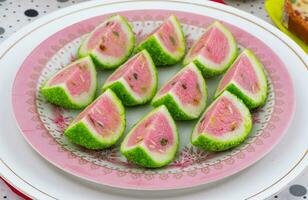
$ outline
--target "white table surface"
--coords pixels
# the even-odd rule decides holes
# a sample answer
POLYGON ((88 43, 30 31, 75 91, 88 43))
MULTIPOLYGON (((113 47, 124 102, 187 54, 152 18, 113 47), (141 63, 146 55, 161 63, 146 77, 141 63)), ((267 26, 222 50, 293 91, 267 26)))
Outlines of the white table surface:
MULTIPOLYGON (((86 0, 0 0, 0 43, 2 42, 12 34, 20 29, 20 28, 46 14, 51 12, 80 2, 84 2, 86 0)), ((268 200, 273 200, 277 199, 284 200, 293 200, 308 199, 308 195, 307 191, 308 185, 308 167, 305 172, 299 177, 293 181, 283 190, 269 198, 268 200)), ((270 19, 267 15, 264 9, 264 0, 225 0, 227 4, 250 13, 262 19, 271 23, 270 19)), ((0 178, 0 199, 14 200, 21 199, 9 189, 4 182, 0 178)))

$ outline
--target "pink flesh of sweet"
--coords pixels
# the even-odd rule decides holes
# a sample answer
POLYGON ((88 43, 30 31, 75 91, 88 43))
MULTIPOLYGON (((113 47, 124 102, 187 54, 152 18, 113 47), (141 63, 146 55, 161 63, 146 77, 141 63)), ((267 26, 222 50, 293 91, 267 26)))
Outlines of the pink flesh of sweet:
POLYGON ((170 91, 170 90, 174 90, 176 95, 177 95, 183 105, 188 104, 198 105, 199 104, 202 97, 199 84, 198 81, 198 77, 194 71, 190 69, 187 69, 170 81, 168 83, 160 92, 159 94, 162 95, 170 91))
POLYGON ((109 77, 108 78, 106 82, 109 82, 114 81, 120 78, 133 66, 136 61, 136 59, 131 59, 129 60, 124 64, 120 67, 109 77))
POLYGON ((128 146, 131 147, 137 144, 144 143, 150 151, 155 151, 161 153, 165 152, 166 149, 172 144, 173 144, 174 137, 172 131, 173 133, 173 131, 169 123, 167 118, 161 113, 156 113, 146 119, 140 124, 136 127, 134 131, 130 136, 129 140, 128 141, 128 146))
POLYGON ((259 87, 258 80, 256 73, 248 57, 244 54, 236 61, 236 62, 224 77, 219 87, 220 91, 224 89, 224 88, 231 80, 235 80, 242 88, 250 92, 251 93, 256 93, 259 91, 259 87))
POLYGON ((117 106, 112 100, 109 96, 103 94, 95 103, 90 105, 88 108, 78 115, 74 121, 78 121, 85 117, 86 119, 92 126, 96 131, 99 134, 103 136, 107 137, 111 135, 116 132, 121 123, 121 119, 118 107, 117 106))
POLYGON ((74 95, 79 95, 89 90, 91 83, 91 77, 89 69, 84 65, 88 64, 84 62, 85 63, 79 63, 71 66, 66 69, 57 75, 51 80, 49 85, 55 85, 60 84, 65 82, 68 89, 71 95, 76 96, 74 95))
POLYGON ((89 50, 96 49, 103 54, 109 56, 119 57, 124 56, 127 44, 128 39, 119 22, 111 21, 113 22, 107 22, 107 24, 102 27, 101 27, 95 31, 89 39, 87 47, 89 50))
POLYGON ((193 51, 192 49, 191 56, 193 57, 199 54, 217 64, 219 64, 225 59, 228 54, 230 48, 228 40, 224 34, 218 28, 214 27, 213 27, 203 35, 196 45, 195 45, 193 51))
POLYGON ((201 121, 198 128, 198 132, 199 134, 205 132, 212 135, 217 136, 221 136, 225 133, 231 132, 235 130, 239 127, 242 122, 242 118, 241 114, 237 109, 237 108, 233 103, 232 101, 225 97, 221 97, 210 109, 205 115, 201 121))
POLYGON ((114 74, 109 78, 107 82, 116 80, 122 77, 124 77, 124 78, 132 90, 136 93, 140 95, 142 95, 147 94, 149 87, 150 89, 152 77, 151 75, 151 71, 148 65, 146 58, 143 54, 138 54, 140 55, 134 58, 136 59, 132 59, 125 64, 114 74))
POLYGON ((164 45, 169 51, 174 52, 176 51, 179 44, 179 39, 176 32, 175 31, 174 27, 170 20, 168 20, 158 29, 156 33, 160 39, 164 44, 164 45))
POLYGON ((189 56, 192 57, 197 56, 201 50, 205 45, 207 41, 210 36, 211 33, 213 29, 210 30, 204 33, 194 46, 192 47, 193 49, 191 51, 189 56))

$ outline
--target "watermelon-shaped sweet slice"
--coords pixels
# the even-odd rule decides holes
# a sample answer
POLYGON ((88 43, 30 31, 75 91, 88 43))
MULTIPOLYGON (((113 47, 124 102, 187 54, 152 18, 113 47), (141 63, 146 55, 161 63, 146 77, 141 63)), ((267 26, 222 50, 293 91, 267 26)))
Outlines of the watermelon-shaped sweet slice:
POLYGON ((181 60, 185 53, 185 49, 186 45, 185 38, 180 24, 176 16, 172 15, 167 19, 166 19, 162 25, 155 30, 144 40, 136 47, 136 52, 142 51, 141 50, 145 49, 149 52, 153 59, 154 63, 158 66, 162 66, 175 64, 181 60))
POLYGON ((199 68, 202 72, 205 77, 210 77, 215 76, 221 74, 226 71, 228 67, 229 67, 236 57, 237 53, 237 44, 231 32, 224 26, 220 22, 216 21, 207 28, 205 32, 201 37, 192 47, 187 54, 183 62, 184 66, 190 62, 194 62, 199 68))
POLYGON ((225 91, 208 107, 196 125, 193 131, 191 138, 191 143, 196 146, 208 151, 221 151, 229 149, 238 145, 242 143, 247 137, 251 130, 252 126, 252 121, 250 112, 243 102, 238 97, 227 91, 225 91))
POLYGON ((77 144, 89 149, 96 149, 94 150, 103 149, 109 147, 113 145, 119 140, 125 129, 125 111, 123 106, 121 102, 112 90, 107 90, 102 94, 91 104, 82 112, 79 114, 64 132, 65 136, 69 138, 73 143, 77 144))
POLYGON ((65 108, 76 109, 80 109, 85 107, 92 102, 95 96, 97 85, 97 80, 95 67, 90 57, 85 57, 70 64, 58 72, 49 79, 40 90, 47 100, 52 103, 65 108))
POLYGON ((116 68, 127 60, 131 54, 133 50, 135 41, 135 36, 130 25, 124 17, 119 15, 116 15, 109 18, 101 24, 96 27, 84 40, 78 51, 79 57, 90 55, 97 66, 104 68, 116 68))
POLYGON ((109 77, 104 84, 102 89, 103 91, 109 88, 113 90, 122 101, 124 105, 131 106, 136 105, 140 105, 145 103, 152 99, 156 91, 157 87, 157 73, 156 68, 153 62, 151 57, 146 50, 144 50, 134 56, 130 59, 113 73, 109 77))
POLYGON ((167 82, 160 90, 153 99, 152 104, 155 107, 163 104, 167 107, 174 119, 179 120, 187 120, 194 119, 198 118, 203 111, 206 105, 207 97, 207 89, 205 81, 201 73, 194 63, 191 63, 186 66, 167 82))
POLYGON ((267 95, 267 80, 264 71, 263 66, 256 57, 249 49, 245 49, 238 57, 224 76, 221 80, 216 91, 215 95, 216 97, 220 94, 225 90, 229 91, 236 95, 244 101, 248 108, 252 109, 262 105, 265 103, 267 95))
POLYGON ((173 160, 176 154, 178 148, 179 140, 177 130, 175 123, 172 118, 165 106, 161 106, 154 109, 142 119, 130 130, 128 134, 125 138, 121 145, 121 151, 124 156, 130 161, 142 166, 152 168, 165 166, 173 160))

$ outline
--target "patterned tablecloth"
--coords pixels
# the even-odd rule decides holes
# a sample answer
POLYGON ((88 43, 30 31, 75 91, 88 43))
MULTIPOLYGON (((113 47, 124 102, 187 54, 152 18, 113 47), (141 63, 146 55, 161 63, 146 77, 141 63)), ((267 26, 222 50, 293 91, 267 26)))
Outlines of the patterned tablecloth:
MULTIPOLYGON (((12 34, 27 24, 52 11, 84 1, 84 0, 23 0, 0 0, 0 43, 2 42, 12 34)), ((308 185, 308 168, 306 171, 299 177, 291 183, 283 190, 269 198, 269 200, 279 199, 284 200, 291 200, 308 199, 308 195, 307 191, 308 185)), ((250 13, 266 21, 271 22, 264 9, 264 0, 226 0, 227 4, 245 11, 250 13)), ((10 189, 0 178, 0 199, 6 199, 13 200, 22 199, 13 192, 10 189)))

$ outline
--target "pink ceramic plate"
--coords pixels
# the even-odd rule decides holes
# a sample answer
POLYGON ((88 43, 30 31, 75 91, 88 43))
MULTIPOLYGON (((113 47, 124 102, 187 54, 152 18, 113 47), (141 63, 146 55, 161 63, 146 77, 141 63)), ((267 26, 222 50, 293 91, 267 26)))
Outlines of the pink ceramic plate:
MULTIPOLYGON (((165 168, 155 170, 139 168, 127 162, 125 158, 121 156, 118 150, 118 145, 111 149, 100 151, 92 151, 81 148, 69 142, 63 135, 63 131, 78 112, 59 108, 47 103, 38 90, 47 79, 58 70, 76 58, 76 53, 84 34, 90 31, 100 22, 113 13, 106 15, 99 16, 76 23, 61 30, 49 37, 33 50, 23 63, 18 72, 13 87, 13 107, 16 118, 23 135, 36 151, 49 161, 60 168, 72 174, 102 184, 122 188, 151 190, 164 189, 173 189, 190 187, 221 179, 243 170, 257 161, 270 151, 283 135, 291 121, 294 109, 294 93, 292 83, 285 66, 272 49, 257 38, 238 27, 225 23, 228 28, 232 31, 241 48, 250 48, 260 59, 266 69, 269 87, 269 93, 266 105, 253 113, 254 128, 248 139, 240 146, 229 151, 215 154, 202 151, 191 146, 189 142, 190 133, 195 122, 187 122, 177 123, 179 127, 181 143, 179 152, 175 161, 165 168)), ((184 12, 165 10, 136 10, 119 13, 129 19, 139 40, 158 26, 164 18, 171 14, 176 14, 181 21, 187 40, 188 46, 202 34, 205 27, 215 19, 205 16, 184 12)), ((127 124, 127 130, 144 114, 152 108, 148 105, 134 109, 128 109, 127 124)), ((181 68, 178 65, 168 68, 159 68, 159 86, 181 68)), ((206 80, 211 95, 220 79, 206 80)), ((100 84, 111 73, 107 71, 99 71, 100 84)))

